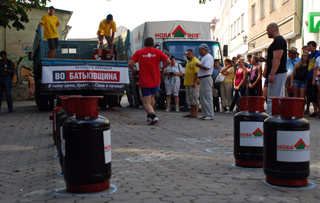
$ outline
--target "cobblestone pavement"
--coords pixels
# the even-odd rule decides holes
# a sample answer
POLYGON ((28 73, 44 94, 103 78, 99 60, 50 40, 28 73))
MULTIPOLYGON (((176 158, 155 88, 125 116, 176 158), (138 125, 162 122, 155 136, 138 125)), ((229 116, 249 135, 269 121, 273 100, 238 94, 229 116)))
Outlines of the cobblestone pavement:
MULTIPOLYGON (((175 112, 156 111, 160 120, 158 124, 151 126, 147 125, 146 114, 142 108, 138 109, 122 107, 107 111, 99 111, 101 115, 109 119, 111 123, 112 149, 112 174, 111 181, 112 187, 106 191, 98 193, 80 195, 67 193, 64 188, 66 184, 62 176, 57 175, 61 170, 58 159, 53 156, 58 155, 52 139, 52 123, 49 119, 50 112, 40 112, 34 102, 16 102, 14 105, 15 113, 7 113, 6 104, 3 104, 0 116, 0 203, 23 202, 59 202, 63 203, 102 202, 144 202, 151 203, 166 202, 183 203, 192 202, 196 203, 221 202, 319 202, 320 197, 319 186, 309 189, 291 189, 267 186, 264 182, 265 176, 262 169, 236 168, 232 166, 234 162, 233 151, 233 114, 216 113, 213 121, 182 118, 187 113, 175 112)), ((311 171, 308 181, 320 186, 320 180, 319 133, 320 120, 310 117, 311 151, 311 171)), ((127 105, 124 98, 123 105, 127 105)))

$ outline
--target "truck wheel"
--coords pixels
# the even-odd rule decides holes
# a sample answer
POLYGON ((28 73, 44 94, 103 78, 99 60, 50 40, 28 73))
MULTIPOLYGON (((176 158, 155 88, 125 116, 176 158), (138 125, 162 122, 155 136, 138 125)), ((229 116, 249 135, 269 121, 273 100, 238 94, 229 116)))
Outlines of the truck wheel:
POLYGON ((52 111, 54 107, 54 100, 56 96, 54 95, 50 95, 49 98, 49 110, 52 111))
POLYGON ((118 102, 118 97, 120 96, 116 95, 109 95, 108 100, 108 104, 109 108, 113 108, 117 106, 118 102))
POLYGON ((98 100, 98 107, 101 109, 105 109, 107 105, 108 97, 109 96, 104 96, 104 98, 98 100))
POLYGON ((37 106, 39 106, 40 102, 40 91, 38 87, 36 85, 35 90, 35 101, 37 106))
POLYGON ((136 91, 138 98, 139 105, 143 105, 142 101, 141 100, 140 94, 140 90, 138 85, 136 85, 136 91))
POLYGON ((155 105, 157 109, 164 109, 165 105, 165 95, 163 98, 163 95, 158 91, 156 95, 155 96, 155 105))
POLYGON ((40 101, 38 100, 40 100, 39 95, 39 93, 38 95, 36 91, 35 94, 35 101, 37 106, 39 106, 40 101))
POLYGON ((49 98, 46 96, 40 95, 39 101, 38 102, 38 106, 40 111, 45 111, 49 110, 49 106, 48 101, 49 103, 49 98))

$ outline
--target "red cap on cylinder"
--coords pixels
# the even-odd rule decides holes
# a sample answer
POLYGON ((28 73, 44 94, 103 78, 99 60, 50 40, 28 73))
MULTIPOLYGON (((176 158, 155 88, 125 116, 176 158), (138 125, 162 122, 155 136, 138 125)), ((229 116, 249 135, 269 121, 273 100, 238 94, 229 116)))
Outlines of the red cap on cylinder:
POLYGON ((256 112, 256 111, 260 112, 264 112, 264 107, 265 97, 261 96, 248 96, 248 111, 251 112, 256 112))
POLYGON ((284 97, 280 99, 281 103, 281 118, 289 118, 293 117, 298 118, 303 118, 303 111, 304 105, 303 107, 304 102, 304 98, 294 98, 284 97))
POLYGON ((245 97, 240 97, 241 99, 241 111, 247 111, 248 109, 248 97, 244 96, 245 97))
POLYGON ((281 104, 280 106, 281 101, 280 103, 281 98, 279 97, 271 97, 272 101, 272 108, 271 112, 272 116, 276 115, 280 115, 281 111, 281 104))
POLYGON ((76 119, 98 118, 98 99, 103 98, 103 96, 86 96, 82 97, 78 97, 76 100, 76 119))
POLYGON ((67 102, 68 97, 60 97, 61 99, 61 105, 62 109, 66 110, 67 106, 66 100, 67 102))
POLYGON ((71 98, 68 98, 66 102, 66 106, 67 106, 65 110, 66 111, 66 115, 68 116, 72 116, 75 112, 76 108, 75 104, 76 98, 69 97, 71 98))

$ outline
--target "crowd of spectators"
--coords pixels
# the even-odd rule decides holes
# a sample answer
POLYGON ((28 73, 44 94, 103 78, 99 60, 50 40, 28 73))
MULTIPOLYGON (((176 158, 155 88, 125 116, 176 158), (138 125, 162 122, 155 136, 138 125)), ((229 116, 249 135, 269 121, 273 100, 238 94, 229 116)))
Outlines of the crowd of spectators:
MULTIPOLYGON (((239 101, 239 97, 244 96, 263 96, 267 99, 268 91, 268 77, 266 63, 264 70, 262 67, 263 62, 267 62, 267 56, 258 58, 258 56, 247 55, 247 60, 244 59, 241 54, 239 54, 231 59, 224 59, 224 67, 220 67, 219 61, 215 59, 216 65, 215 63, 216 70, 220 70, 220 73, 214 72, 212 76, 215 81, 218 75, 222 75, 226 78, 220 83, 214 83, 213 91, 217 91, 218 96, 214 101, 215 111, 219 111, 222 113, 232 113, 235 106, 237 105, 236 111, 240 111, 241 104, 239 101), (221 103, 221 108, 218 106, 220 97, 221 103)), ((285 84, 281 89, 281 96, 303 98, 305 99, 304 108, 304 112, 305 116, 320 118, 320 113, 318 103, 320 99, 320 52, 316 49, 317 45, 315 41, 310 41, 301 51, 302 55, 300 60, 300 54, 297 48, 291 47, 287 50, 286 73, 286 80, 285 84), (310 103, 312 103, 313 111, 310 108, 310 103)))

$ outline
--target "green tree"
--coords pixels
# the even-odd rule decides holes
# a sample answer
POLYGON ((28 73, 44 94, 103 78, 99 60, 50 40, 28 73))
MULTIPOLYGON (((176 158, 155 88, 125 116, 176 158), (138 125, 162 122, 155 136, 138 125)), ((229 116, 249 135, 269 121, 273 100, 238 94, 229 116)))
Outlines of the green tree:
POLYGON ((25 29, 23 23, 27 23, 29 22, 29 18, 28 17, 27 12, 33 9, 44 9, 46 5, 47 1, 50 2, 50 0, 0 0, 0 27, 9 28, 11 29, 11 26, 17 30, 24 29, 25 29))

